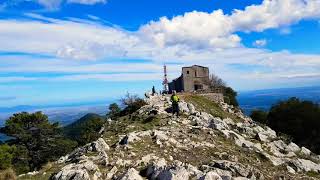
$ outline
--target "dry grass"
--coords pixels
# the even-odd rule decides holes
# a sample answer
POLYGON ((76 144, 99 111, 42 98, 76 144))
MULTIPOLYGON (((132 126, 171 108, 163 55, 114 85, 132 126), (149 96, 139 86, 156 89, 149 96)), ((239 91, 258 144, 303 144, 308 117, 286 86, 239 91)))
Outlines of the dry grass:
POLYGON ((0 171, 0 180, 16 180, 17 178, 15 172, 11 169, 5 169, 7 170, 0 171))
POLYGON ((223 119, 226 118, 230 118, 234 120, 236 122, 240 122, 244 121, 234 115, 227 112, 223 111, 221 107, 216 103, 203 96, 195 95, 184 95, 183 94, 182 99, 189 103, 191 103, 195 106, 197 110, 203 111, 212 115, 216 117, 219 117, 223 119))

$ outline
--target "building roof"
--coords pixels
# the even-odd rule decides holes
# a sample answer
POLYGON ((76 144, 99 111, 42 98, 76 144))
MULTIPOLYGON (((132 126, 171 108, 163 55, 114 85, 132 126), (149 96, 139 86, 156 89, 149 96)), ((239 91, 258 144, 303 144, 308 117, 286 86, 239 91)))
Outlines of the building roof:
POLYGON ((181 68, 191 68, 197 66, 198 67, 207 68, 209 68, 204 66, 198 65, 191 65, 193 66, 183 67, 181 68))

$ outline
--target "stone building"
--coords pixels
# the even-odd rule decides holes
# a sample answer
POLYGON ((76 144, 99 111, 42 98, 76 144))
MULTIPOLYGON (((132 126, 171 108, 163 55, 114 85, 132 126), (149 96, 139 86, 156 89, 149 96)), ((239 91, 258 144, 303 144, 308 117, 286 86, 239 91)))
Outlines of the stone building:
POLYGON ((194 66, 187 67, 183 67, 181 76, 175 79, 171 82, 169 84, 169 92, 172 92, 174 89, 178 92, 192 92, 200 90, 206 90, 209 88, 207 84, 209 80, 209 68, 207 67, 196 65, 192 65, 194 66))

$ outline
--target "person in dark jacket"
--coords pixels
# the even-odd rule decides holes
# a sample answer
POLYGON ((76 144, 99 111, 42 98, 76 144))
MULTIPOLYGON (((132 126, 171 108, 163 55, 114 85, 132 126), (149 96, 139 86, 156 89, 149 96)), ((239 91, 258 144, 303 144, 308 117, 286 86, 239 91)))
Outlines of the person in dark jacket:
POLYGON ((179 102, 180 100, 176 93, 176 91, 173 91, 173 93, 171 97, 172 107, 172 114, 175 115, 173 114, 177 113, 177 117, 179 117, 179 102))

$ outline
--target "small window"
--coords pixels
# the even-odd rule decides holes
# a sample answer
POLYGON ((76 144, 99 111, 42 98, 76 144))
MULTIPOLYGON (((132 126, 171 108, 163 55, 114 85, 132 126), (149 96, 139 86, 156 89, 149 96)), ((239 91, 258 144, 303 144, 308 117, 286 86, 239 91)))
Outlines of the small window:
POLYGON ((189 71, 187 71, 187 74, 189 74, 189 71))
POLYGON ((197 72, 195 70, 195 77, 197 77, 197 72))

